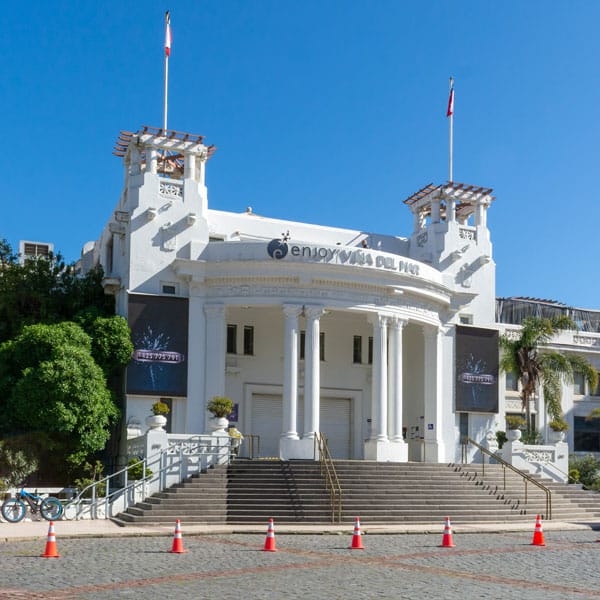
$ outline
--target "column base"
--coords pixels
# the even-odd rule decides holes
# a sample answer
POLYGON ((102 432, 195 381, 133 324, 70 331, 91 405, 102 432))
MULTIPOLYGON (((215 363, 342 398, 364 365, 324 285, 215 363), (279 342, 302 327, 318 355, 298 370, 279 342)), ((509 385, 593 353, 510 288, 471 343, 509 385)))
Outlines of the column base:
POLYGON ((367 460, 374 460, 380 462, 408 462, 408 447, 405 441, 395 442, 387 441, 367 440, 364 445, 364 458, 367 460))
POLYGON ((301 439, 294 439, 282 437, 280 440, 280 456, 281 460, 300 459, 306 459, 311 460, 315 459, 314 440, 309 438, 301 439))
POLYGON ((433 440, 424 440, 424 453, 423 462, 433 463, 437 463, 446 462, 445 453, 445 448, 442 442, 433 440))

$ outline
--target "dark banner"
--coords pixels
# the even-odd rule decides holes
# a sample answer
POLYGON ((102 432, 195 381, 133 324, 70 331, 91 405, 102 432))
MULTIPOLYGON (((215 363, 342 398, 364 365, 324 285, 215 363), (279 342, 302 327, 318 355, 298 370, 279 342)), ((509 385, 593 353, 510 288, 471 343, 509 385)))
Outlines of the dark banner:
POLYGON ((158 296, 129 295, 128 319, 134 347, 132 359, 127 369, 127 393, 134 394, 165 396, 187 396, 188 302, 186 298, 173 298, 158 296))
POLYGON ((456 412, 479 412, 494 413, 498 412, 498 381, 499 359, 498 331, 473 327, 456 326, 456 346, 455 350, 456 362, 456 412))

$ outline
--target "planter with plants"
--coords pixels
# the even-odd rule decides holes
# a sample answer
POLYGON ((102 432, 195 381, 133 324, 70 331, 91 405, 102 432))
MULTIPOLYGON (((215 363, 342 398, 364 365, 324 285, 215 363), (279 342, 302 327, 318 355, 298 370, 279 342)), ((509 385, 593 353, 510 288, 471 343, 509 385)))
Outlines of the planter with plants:
POLYGON ((518 441, 521 437, 522 433, 521 428, 525 426, 526 422, 524 418, 520 416, 510 415, 505 417, 507 428, 506 434, 508 442, 518 441))
POLYGON ((167 421, 166 415, 170 412, 169 406, 165 403, 161 401, 158 401, 153 404, 151 409, 153 414, 146 418, 146 425, 151 429, 162 429, 166 425, 167 421))
POLYGON ((568 423, 562 419, 552 419, 548 424, 549 429, 550 427, 549 437, 551 441, 556 442, 562 442, 565 437, 565 433, 569 427, 568 423))
POLYGON ((232 413, 234 405, 233 401, 229 398, 220 396, 214 396, 208 403, 206 408, 213 416, 211 427, 215 432, 225 431, 229 423, 227 417, 232 413))

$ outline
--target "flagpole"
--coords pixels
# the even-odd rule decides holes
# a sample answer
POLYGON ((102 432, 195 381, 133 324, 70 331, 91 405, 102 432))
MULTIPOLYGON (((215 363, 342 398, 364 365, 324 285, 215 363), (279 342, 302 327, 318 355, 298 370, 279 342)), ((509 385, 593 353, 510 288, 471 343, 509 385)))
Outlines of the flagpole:
POLYGON ((164 108, 163 129, 166 133, 167 127, 168 98, 168 62, 170 51, 171 38, 170 25, 170 20, 169 11, 166 11, 165 18, 165 46, 164 69, 164 108))
POLYGON ((449 170, 448 181, 451 182, 453 181, 453 117, 454 109, 453 111, 454 100, 453 77, 450 77, 450 93, 448 109, 447 113, 449 117, 449 170))

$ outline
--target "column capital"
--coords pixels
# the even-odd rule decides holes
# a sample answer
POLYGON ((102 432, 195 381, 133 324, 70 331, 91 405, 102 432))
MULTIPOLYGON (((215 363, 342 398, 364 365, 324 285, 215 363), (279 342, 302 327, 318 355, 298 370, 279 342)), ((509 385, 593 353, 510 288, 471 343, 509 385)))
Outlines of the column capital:
POLYGON ((423 328, 423 334, 425 338, 434 338, 438 336, 440 332, 440 327, 436 325, 424 325, 423 328))
POLYGON ((286 317, 291 318, 298 318, 302 311, 302 306, 289 304, 283 304, 283 312, 286 317))
POLYGON ((389 322, 390 326, 394 329, 401 330, 408 324, 408 319, 403 318, 399 317, 390 317, 389 322))
POLYGON ((371 313, 368 317, 368 321, 372 324, 376 326, 385 327, 387 324, 390 317, 386 315, 383 315, 379 313, 371 313))
POLYGON ((325 313, 325 309, 321 306, 304 306, 304 316, 308 319, 318 319, 325 313))

